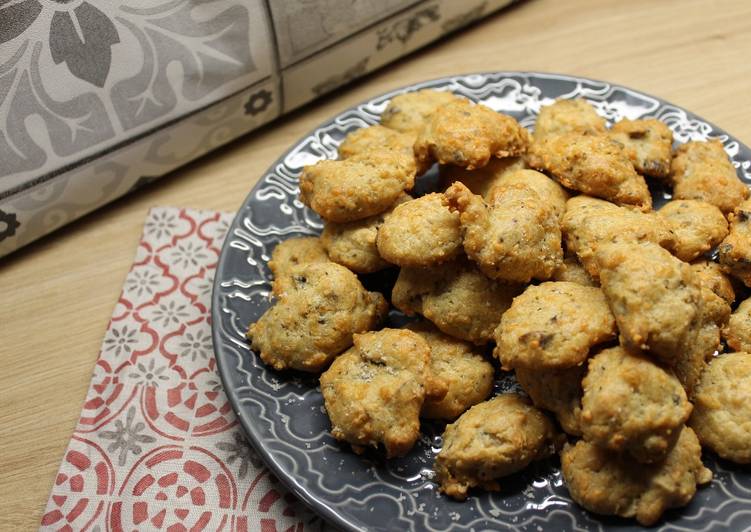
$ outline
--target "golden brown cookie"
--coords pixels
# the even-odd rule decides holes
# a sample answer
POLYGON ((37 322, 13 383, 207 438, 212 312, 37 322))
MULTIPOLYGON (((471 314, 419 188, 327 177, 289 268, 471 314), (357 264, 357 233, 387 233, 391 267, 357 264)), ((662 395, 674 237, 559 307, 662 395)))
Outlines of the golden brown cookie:
POLYGON ((522 157, 509 157, 505 158, 492 158, 484 167, 471 170, 455 166, 443 165, 439 167, 440 187, 443 191, 456 181, 460 181, 475 194, 487 199, 487 194, 504 176, 517 170, 526 169, 526 163, 522 157))
POLYGON ((572 436, 581 436, 580 416, 581 414, 582 380, 587 370, 586 362, 580 365, 558 370, 549 370, 517 368, 515 372, 516 379, 524 391, 529 395, 535 406, 553 412, 564 431, 572 436))
POLYGON ((565 189, 556 182, 543 174, 534 170, 525 169, 521 169, 504 173, 490 189, 485 198, 489 204, 495 203, 496 194, 503 192, 507 185, 526 185, 537 193, 543 202, 549 206, 559 221, 563 218, 569 196, 565 189))
POLYGON ((588 371, 582 382, 583 391, 581 417, 581 427, 584 439, 614 452, 627 452, 639 462, 652 463, 663 459, 675 443, 683 425, 688 419, 692 409, 684 390, 677 378, 637 352, 629 352, 619 346, 602 351, 589 360, 588 371))
POLYGON ((325 407, 332 424, 332 435, 338 440, 349 442, 355 452, 362 453, 365 447, 383 445, 388 457, 404 456, 413 446, 419 436, 419 414, 426 396, 429 379, 430 347, 420 335, 404 329, 383 329, 377 332, 354 335, 354 346, 336 359, 328 370, 321 375, 320 382, 325 407))
POLYGON ((569 368, 584 363, 592 347, 615 337, 615 321, 601 289, 568 282, 546 282, 539 285, 531 285, 520 295, 514 298, 512 305, 503 315, 495 332, 496 347, 494 353, 505 369, 523 368, 548 370, 569 368))
POLYGON ((596 287, 600 285, 587 271, 574 254, 565 253, 563 262, 553 273, 551 280, 558 281, 572 282, 586 286, 596 287))
POLYGON ((674 183, 673 194, 673 199, 694 199, 703 201, 713 204, 726 214, 731 212, 745 199, 749 197, 749 188, 738 177, 735 169, 719 140, 715 139, 707 142, 699 141, 691 141, 681 145, 677 148, 674 154, 671 167, 672 177, 674 183))
POLYGON ((299 267, 289 272, 290 278, 288 287, 279 295, 278 301, 263 314, 255 323, 250 325, 247 335, 253 348, 265 363, 278 370, 292 369, 310 372, 322 371, 333 358, 351 345, 353 334, 370 330, 379 324, 388 310, 388 305, 381 294, 366 291, 355 275, 344 267, 332 262, 322 262, 299 267))
POLYGON ((627 348, 635 350, 643 349, 669 365, 673 365, 680 354, 679 348, 691 332, 700 311, 701 299, 701 287, 689 265, 672 256, 668 251, 651 242, 633 243, 616 242, 599 246, 595 256, 599 268, 601 285, 618 325, 621 341, 627 348))
POLYGON ((509 307, 513 298, 522 290, 519 285, 509 285, 491 280, 481 273, 476 266, 465 258, 461 258, 438 266, 426 268, 402 268, 392 291, 392 302, 394 306, 408 315, 420 314, 432 322, 443 332, 453 337, 471 342, 477 345, 484 345, 492 339, 494 330, 500 321, 502 315, 509 307))
POLYGON ((743 351, 719 356, 713 359, 703 374, 695 392, 693 413, 689 422, 703 445, 708 447, 722 457, 737 463, 746 464, 751 463, 751 354, 743 351))
POLYGON ((464 236, 463 241, 464 249, 468 256, 477 263, 481 270, 491 278, 514 282, 528 282, 533 278, 542 280, 549 279, 563 260, 560 226, 555 214, 531 187, 521 184, 504 185, 494 189, 492 203, 488 204, 479 196, 472 194, 463 184, 456 182, 445 193, 449 208, 459 213, 464 236))
POLYGON ((672 130, 665 124, 656 119, 647 119, 635 120, 623 119, 613 125, 609 133, 612 138, 625 146, 628 155, 637 172, 643 175, 664 179, 669 177, 672 157, 672 149, 673 137, 672 130))
MULTIPOLYGON (((416 135, 403 133, 380 125, 374 125, 355 130, 347 135, 338 148, 339 159, 345 159, 375 151, 395 151, 408 157, 414 158, 413 147, 416 135)), ((417 168, 417 176, 422 174, 429 168, 415 160, 417 168)))
POLYGON ((715 247, 723 240, 728 233, 728 224, 722 212, 712 204, 697 200, 674 200, 667 202, 657 213, 666 220, 675 237, 675 242, 669 249, 673 254, 682 260, 687 262, 691 261, 715 247))
POLYGON ((741 351, 751 353, 751 297, 740 303, 736 310, 732 314, 729 319, 727 326, 723 329, 722 334, 730 348, 736 351, 741 351))
POLYGON ((529 134, 513 117, 496 112, 481 104, 475 104, 467 100, 458 100, 437 108, 419 134, 414 146, 415 155, 419 161, 431 161, 435 160, 441 164, 450 164, 463 167, 469 170, 485 166, 492 157, 508 157, 522 155, 526 151, 529 140, 529 134))
POLYGON ((388 209, 405 190, 413 188, 416 169, 414 160, 407 155, 393 151, 359 153, 345 160, 330 161, 326 160, 304 168, 300 177, 300 198, 303 204, 309 207, 326 220, 340 223, 358 220, 378 214, 388 209))
POLYGON ((655 464, 640 464, 628 456, 610 452, 582 439, 574 445, 566 445, 561 454, 562 473, 572 499, 589 511, 604 515, 615 515, 628 518, 634 517, 642 526, 649 526, 657 522, 665 510, 686 505, 696 493, 696 485, 708 483, 712 478, 712 472, 704 466, 701 460, 701 448, 694 432, 685 426, 681 431, 677 442, 664 460, 655 464))
POLYGON ((692 269, 696 277, 698 277, 702 285, 724 299, 728 304, 732 304, 735 300, 735 292, 731 282, 718 263, 706 260, 702 260, 691 264, 692 269))
POLYGON ((398 205, 412 199, 409 195, 403 193, 389 210, 377 215, 357 221, 344 223, 326 222, 320 240, 330 260, 344 266, 357 273, 373 273, 393 265, 383 259, 378 252, 376 241, 379 228, 383 223, 384 217, 398 205))
POLYGON ((441 263, 454 258, 462 252, 462 234, 459 215, 444 205, 444 195, 440 193, 432 193, 404 203, 398 206, 387 216, 377 232, 377 248, 380 255, 389 262, 404 267, 429 266, 441 263))
POLYGON ((290 285, 290 271, 298 267, 313 263, 328 262, 329 258, 319 237, 308 236, 310 237, 293 237, 277 244, 273 251, 268 265, 273 275, 272 293, 277 296, 281 295, 290 285))
POLYGON ((498 479, 522 470, 532 462, 550 456, 560 440, 551 421, 524 398, 516 394, 502 394, 488 401, 473 406, 454 423, 447 426, 443 436, 443 448, 436 458, 434 467, 440 491, 457 500, 465 500, 470 488, 478 487, 495 492, 499 489, 498 479))
POLYGON ((455 419, 469 408, 487 399, 491 395, 494 378, 494 367, 471 344, 446 335, 427 322, 411 323, 407 328, 421 335, 431 348, 430 370, 434 380, 445 385, 447 393, 442 398, 436 399, 426 398, 422 408, 421 416, 430 419, 444 419, 450 421, 455 419))
POLYGON ((419 91, 406 93, 393 97, 381 115, 381 124, 386 127, 400 132, 416 136, 420 131, 436 109, 441 106, 464 98, 445 91, 438 91, 430 89, 425 89, 419 91))
POLYGON ((730 230, 727 236, 718 247, 719 259, 725 270, 743 282, 746 286, 751 287, 751 198, 737 206, 729 216, 730 230))
POLYGON ((553 104, 541 107, 534 127, 534 140, 537 142, 549 137, 571 133, 582 134, 599 134, 607 132, 605 119, 598 115, 593 106, 584 99, 558 99, 553 104))
POLYGON ((606 135, 584 135, 570 133, 564 135, 548 137, 540 142, 536 142, 531 146, 527 155, 527 162, 532 168, 547 172, 565 187, 576 190, 588 195, 605 199, 621 205, 631 205, 643 211, 651 211, 652 199, 644 178, 637 174, 622 145, 606 135))

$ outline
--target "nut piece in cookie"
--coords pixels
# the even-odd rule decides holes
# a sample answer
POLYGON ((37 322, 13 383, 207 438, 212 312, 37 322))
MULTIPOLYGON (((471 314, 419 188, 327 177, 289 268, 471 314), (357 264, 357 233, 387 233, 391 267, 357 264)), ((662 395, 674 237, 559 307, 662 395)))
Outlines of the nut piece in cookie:
POLYGON ((740 204, 729 216, 730 226, 729 233, 719 246, 719 261, 728 272, 743 282, 747 287, 751 287, 751 198, 740 204))
POLYGON ((349 442, 355 452, 360 453, 368 446, 377 447, 380 443, 384 446, 388 457, 404 456, 413 446, 419 436, 419 414, 428 391, 429 377, 430 347, 420 335, 404 329, 384 329, 380 331, 354 335, 354 346, 336 359, 328 370, 321 375, 320 382, 325 407, 332 424, 332 435, 338 440, 349 442))
POLYGON ((398 95, 392 98, 381 116, 381 124, 386 127, 400 132, 416 136, 428 121, 435 110, 440 106, 464 99, 449 92, 426 89, 398 95))
POLYGON ((528 168, 522 157, 508 157, 506 158, 493 158, 482 168, 471 170, 455 166, 443 165, 439 166, 440 186, 443 191, 456 181, 460 181, 475 194, 479 195, 486 199, 489 191, 506 175, 515 171, 528 168))
POLYGON ((730 317, 727 326, 723 329, 722 334, 729 346, 736 351, 741 351, 751 353, 751 297, 742 302, 730 317))
POLYGON ((643 211, 651 211, 652 199, 644 178, 637 174, 622 145, 606 135, 582 135, 570 133, 564 135, 549 137, 532 145, 527 155, 527 162, 532 168, 546 171, 565 187, 576 190, 588 195, 605 199, 621 205, 633 206, 643 211))
POLYGON ((475 104, 467 100, 459 100, 437 108, 418 136, 414 146, 414 151, 418 160, 423 161, 435 160, 442 164, 450 164, 463 167, 469 170, 485 166, 492 157, 510 157, 525 154, 529 139, 529 134, 513 117, 496 112, 481 104, 475 104))
POLYGON ((713 204, 726 214, 731 212, 745 199, 749 197, 749 188, 738 177, 735 169, 719 140, 715 139, 707 142, 699 141, 691 141, 681 145, 675 151, 671 168, 674 185, 673 192, 673 199, 694 199, 703 201, 713 204))
POLYGON ((600 245, 595 256, 599 268, 601 285, 617 323, 623 346, 635 350, 643 349, 672 367, 680 354, 680 348, 692 332, 696 320, 699 315, 701 302, 701 287, 689 265, 672 256, 668 251, 651 242, 633 243, 616 242, 600 245))
POLYGON ((674 245, 675 236, 666 221, 654 213, 644 213, 620 207, 606 201, 582 195, 574 197, 568 200, 562 224, 562 230, 568 252, 574 252, 588 273, 597 280, 599 272, 594 256, 597 249, 600 245, 616 241, 652 242, 667 248, 674 245))
POLYGON ((397 205, 413 199, 404 192, 390 209, 380 214, 357 221, 344 223, 326 222, 320 240, 330 260, 346 267, 356 273, 372 273, 391 266, 391 264, 382 258, 377 249, 376 240, 379 228, 383 224, 384 218, 397 205))
POLYGON ((558 99, 551 105, 541 107, 534 127, 534 141, 538 142, 549 137, 572 133, 583 135, 588 134, 600 134, 606 132, 606 123, 604 118, 598 115, 593 106, 583 99, 558 99))
POLYGON ((416 169, 414 160, 406 154, 392 151, 362 153, 343 160, 332 161, 325 160, 304 168, 300 177, 300 200, 326 220, 340 223, 354 221, 378 214, 388 209, 405 190, 411 190, 414 184, 416 169))
POLYGON ((695 276, 699 278, 702 286, 711 290, 716 294, 724 299, 728 304, 732 304, 735 300, 735 292, 731 281, 724 272, 719 264, 708 260, 693 262, 690 266, 694 272, 695 276))
POLYGON ((279 243, 274 249, 268 265, 273 275, 272 293, 277 296, 281 295, 289 286, 291 282, 290 271, 304 265, 330 261, 320 239, 313 236, 308 237, 293 237, 279 243))
MULTIPOLYGON (((339 159, 345 159, 375 151, 394 151, 414 159, 413 147, 415 139, 415 135, 406 134, 380 125, 374 125, 355 130, 347 135, 338 148, 339 159)), ((414 161, 417 167, 417 175, 424 173, 428 168, 414 161)))
POLYGON ((515 298, 509 310, 504 313, 495 332, 496 347, 493 354, 500 359, 503 369, 565 369, 581 364, 586 360, 592 347, 616 337, 615 320, 600 289, 567 282, 546 282, 539 285, 531 285, 520 295, 515 298))
POLYGON ((643 175, 664 179, 669 177, 672 157, 672 149, 673 137, 672 130, 665 124, 655 119, 647 119, 635 120, 623 119, 612 126, 609 136, 624 145, 627 153, 636 171, 643 175))
POLYGON ((440 399, 426 398, 422 408, 421 417, 432 419, 444 419, 450 421, 455 419, 470 407, 487 399, 491 395, 494 378, 494 367, 470 344, 446 335, 427 322, 409 324, 407 328, 421 335, 427 342, 431 349, 430 369, 433 380, 446 385, 447 393, 440 399))
POLYGON ((581 436, 580 417, 581 413, 582 381, 588 366, 584 363, 578 366, 557 370, 528 369, 519 367, 515 371, 516 379, 522 388, 530 397, 536 407, 553 412, 564 431, 572 436, 581 436))
POLYGON ((385 221, 379 228, 377 238, 377 248, 380 256, 389 262, 403 267, 428 266, 444 262, 457 256, 462 250, 462 234, 459 215, 444 205, 444 195, 440 193, 432 193, 401 204, 385 217, 385 221))
POLYGON ((743 352, 722 355, 713 359, 702 375, 694 396, 694 409, 689 423, 696 433, 702 445, 707 446, 723 458, 737 463, 746 464, 751 463, 751 354, 743 352))
POLYGON ((502 394, 488 401, 473 406, 454 423, 447 426, 443 436, 443 448, 436 458, 434 467, 440 491, 457 500, 465 500, 470 488, 477 487, 492 491, 500 490, 498 480, 526 468, 531 462, 545 458, 553 454, 561 439, 556 432, 552 422, 542 413, 521 396, 516 394, 502 394))
POLYGON ((588 371, 582 382, 584 394, 582 398, 581 425, 584 439, 614 452, 629 452, 638 462, 653 463, 663 459, 675 443, 691 412, 691 405, 682 386, 675 377, 639 353, 629 352, 620 346, 602 351, 589 360, 588 371))
POLYGON ((491 280, 480 272, 474 264, 463 257, 438 266, 423 268, 402 268, 393 289, 392 296, 392 304, 407 315, 421 314, 436 325, 442 332, 456 338, 468 341, 477 345, 484 345, 492 339, 494 330, 500 321, 502 315, 510 306, 513 298, 522 291, 519 285, 509 285, 491 280))
POLYGON ((657 213, 666 220, 675 237, 675 242, 669 249, 673 254, 682 260, 688 262, 693 260, 713 248, 723 240, 728 233, 728 224, 722 212, 712 204, 697 200, 674 200, 667 202, 657 213))
POLYGON ((514 282, 528 282, 533 279, 548 280, 563 261, 560 226, 557 218, 552 210, 531 187, 523 184, 505 185, 494 189, 492 203, 487 203, 479 196, 472 194, 463 184, 456 182, 445 193, 449 208, 459 213, 464 236, 463 245, 468 256, 477 263, 481 270, 491 278, 514 282))
POLYGON ((572 499, 589 511, 603 515, 615 515, 628 518, 634 517, 642 526, 649 526, 657 522, 665 510, 686 505, 696 493, 696 485, 708 483, 712 478, 712 472, 704 466, 701 460, 701 448, 697 437, 689 427, 683 427, 678 440, 664 460, 655 464, 641 464, 631 459, 629 455, 621 455, 611 452, 585 440, 581 440, 574 445, 566 445, 561 454, 562 473, 572 499))
POLYGON ((279 296, 278 301, 263 314, 255 323, 250 325, 247 335, 253 348, 265 363, 278 370, 292 369, 310 372, 318 372, 324 369, 333 358, 351 345, 353 334, 369 330, 378 325, 388 311, 388 305, 381 294, 366 291, 355 275, 344 267, 332 262, 322 262, 300 267, 291 271, 289 285, 279 296))

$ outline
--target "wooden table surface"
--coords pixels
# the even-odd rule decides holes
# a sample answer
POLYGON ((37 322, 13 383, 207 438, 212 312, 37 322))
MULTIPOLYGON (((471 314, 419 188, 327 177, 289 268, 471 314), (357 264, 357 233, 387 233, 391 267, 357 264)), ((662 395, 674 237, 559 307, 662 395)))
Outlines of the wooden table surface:
POLYGON ((108 320, 132 261, 147 210, 152 206, 165 205, 234 211, 264 170, 289 146, 318 123, 357 102, 408 83, 463 72, 501 70, 524 70, 557 72, 612 81, 655 95, 691 110, 751 145, 751 3, 747 0, 642 0, 626 2, 618 0, 530 0, 504 11, 455 36, 443 40, 254 133, 89 216, 0 261, 0 531, 37 528, 60 460, 76 423, 108 320))

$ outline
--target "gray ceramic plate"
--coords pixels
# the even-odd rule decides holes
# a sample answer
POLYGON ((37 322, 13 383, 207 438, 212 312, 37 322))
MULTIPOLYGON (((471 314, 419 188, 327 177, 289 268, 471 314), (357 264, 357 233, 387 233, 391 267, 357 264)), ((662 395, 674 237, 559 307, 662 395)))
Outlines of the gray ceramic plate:
MULTIPOLYGON (((626 118, 657 117, 671 127, 678 142, 694 139, 720 138, 743 180, 751 184, 751 150, 728 134, 687 111, 650 96, 609 83, 549 74, 508 72, 458 76, 425 82, 386 94, 345 111, 306 135, 275 163, 252 190, 236 216, 225 243, 216 273, 213 297, 213 334, 215 351, 225 389, 250 440, 273 471, 288 487, 328 521, 342 528, 356 530, 567 530, 636 529, 633 521, 597 517, 571 502, 555 460, 538 464, 503 482, 503 492, 477 494, 461 504, 438 494, 430 475, 433 459, 440 446, 441 425, 424 425, 423 436, 408 457, 386 462, 376 453, 359 457, 332 439, 316 378, 297 374, 282 374, 265 367, 245 341, 244 332, 269 306, 270 273, 266 264, 276 243, 293 236, 319 234, 321 220, 298 201, 298 176, 303 166, 324 158, 335 158, 339 142, 352 130, 375 123, 392 95, 424 88, 450 90, 515 117, 526 126, 532 126, 540 107, 559 97, 588 99, 610 121, 626 118)), ((716 473, 711 485, 701 489, 687 507, 666 513, 659 530, 751 529, 751 472, 705 455, 705 462, 716 473)), ((388 273, 366 280, 369 286, 387 290, 394 277, 388 273)), ((498 391, 516 387, 511 377, 498 376, 498 391)), ((669 196, 656 189, 656 206, 669 196)), ((429 176, 420 179, 423 190, 431 186, 429 176)))

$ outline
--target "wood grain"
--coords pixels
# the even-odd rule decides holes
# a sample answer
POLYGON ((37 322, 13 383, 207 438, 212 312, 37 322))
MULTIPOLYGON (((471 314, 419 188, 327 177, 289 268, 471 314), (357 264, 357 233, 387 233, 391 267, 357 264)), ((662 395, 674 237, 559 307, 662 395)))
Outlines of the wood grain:
POLYGON ((234 211, 263 171, 294 141, 321 121, 359 101, 409 83, 462 72, 502 70, 531 70, 564 73, 611 81, 653 94, 693 111, 751 144, 751 39, 751 3, 745 0, 707 1, 530 0, 495 15, 459 35, 444 40, 236 142, 10 256, 0 262, 0 456, 0 530, 36 529, 59 463, 78 416, 106 326, 132 260, 147 209, 158 204, 234 211))

